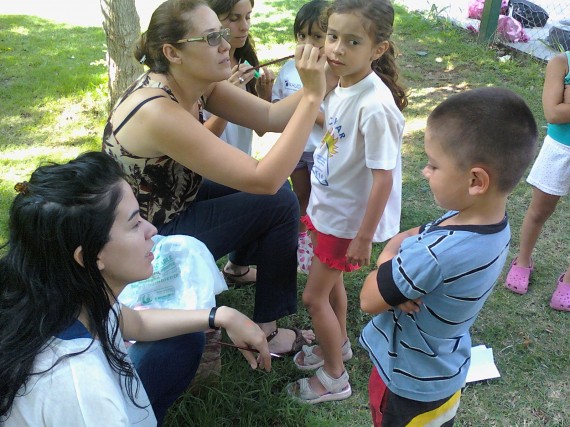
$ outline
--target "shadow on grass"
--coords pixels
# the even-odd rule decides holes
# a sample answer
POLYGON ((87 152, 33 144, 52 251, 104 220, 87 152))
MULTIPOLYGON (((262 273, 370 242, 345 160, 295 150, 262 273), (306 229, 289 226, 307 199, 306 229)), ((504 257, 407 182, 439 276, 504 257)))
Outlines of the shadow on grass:
POLYGON ((57 24, 33 16, 5 15, 0 17, 0 56, 2 64, 0 71, 0 101, 3 105, 4 114, 0 121, 0 133, 3 139, 3 145, 16 146, 34 145, 41 141, 47 143, 53 136, 53 126, 77 125, 76 121, 85 115, 85 121, 103 112, 88 99, 94 95, 86 96, 90 92, 98 93, 101 98, 106 97, 107 70, 104 61, 106 49, 104 31, 99 28, 75 27, 63 24, 57 24), (61 105, 78 104, 77 108, 62 108, 61 105))

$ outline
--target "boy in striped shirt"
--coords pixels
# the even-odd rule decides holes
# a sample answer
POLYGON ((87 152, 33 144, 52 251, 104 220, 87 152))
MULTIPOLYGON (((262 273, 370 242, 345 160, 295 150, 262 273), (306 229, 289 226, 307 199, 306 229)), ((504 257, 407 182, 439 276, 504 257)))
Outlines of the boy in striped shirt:
POLYGON ((471 341, 469 330, 490 294, 502 270, 509 250, 510 232, 506 210, 507 198, 534 157, 537 137, 537 125, 530 110, 522 98, 508 90, 496 88, 481 88, 452 96, 435 108, 428 118, 425 136, 425 150, 428 162, 423 171, 437 204, 448 212, 436 220, 397 235, 388 242, 377 261, 378 269, 371 272, 365 280, 360 296, 362 311, 377 315, 364 327, 359 343, 367 350, 374 365, 369 384, 370 405, 375 426, 433 425, 449 427, 453 424, 470 362, 471 341))

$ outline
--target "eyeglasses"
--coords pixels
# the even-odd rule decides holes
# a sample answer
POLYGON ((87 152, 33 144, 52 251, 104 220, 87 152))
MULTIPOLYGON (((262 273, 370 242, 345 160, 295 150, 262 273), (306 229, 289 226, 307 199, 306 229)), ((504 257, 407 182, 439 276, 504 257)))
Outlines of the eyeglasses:
POLYGON ((209 46, 217 46, 221 44, 222 38, 229 42, 231 36, 229 28, 225 28, 221 30, 213 32, 201 37, 197 37, 178 40, 176 43, 192 42, 199 41, 206 41, 209 46))

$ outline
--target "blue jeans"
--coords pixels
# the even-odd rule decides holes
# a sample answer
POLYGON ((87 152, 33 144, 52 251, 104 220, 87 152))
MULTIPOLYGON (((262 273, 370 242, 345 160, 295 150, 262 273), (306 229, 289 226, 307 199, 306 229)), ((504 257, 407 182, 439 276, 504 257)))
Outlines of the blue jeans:
POLYGON ((196 374, 205 345, 205 336, 203 332, 198 332, 152 342, 137 342, 128 348, 128 353, 143 384, 160 427, 168 409, 179 396, 183 394, 196 374))
POLYGON ((275 195, 259 195, 241 192, 205 179, 193 204, 174 219, 158 228, 159 235, 183 234, 192 236, 202 241, 208 248, 216 260, 228 254, 231 262, 241 266, 258 265, 253 321, 260 323, 267 323, 297 312, 296 255, 299 216, 298 200, 286 181, 275 195))

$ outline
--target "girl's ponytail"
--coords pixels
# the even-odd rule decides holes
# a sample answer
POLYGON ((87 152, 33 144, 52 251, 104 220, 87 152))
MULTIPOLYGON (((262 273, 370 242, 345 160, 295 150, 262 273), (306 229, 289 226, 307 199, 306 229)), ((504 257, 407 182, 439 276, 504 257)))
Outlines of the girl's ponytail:
POLYGON ((391 91, 395 102, 400 111, 401 111, 407 106, 408 102, 406 91, 398 82, 398 69, 395 62, 396 53, 394 43, 390 40, 388 40, 389 46, 385 53, 378 59, 372 62, 372 69, 382 80, 391 91))
POLYGON ((405 90, 398 82, 398 69, 395 62, 396 54, 395 46, 390 39, 393 31, 394 19, 394 11, 391 0, 335 0, 329 11, 329 16, 333 13, 357 13, 361 15, 363 19, 365 27, 370 33, 373 39, 374 43, 388 42, 389 46, 382 56, 371 64, 372 70, 378 75, 391 91, 397 107, 402 110, 407 106, 408 102, 405 90))

